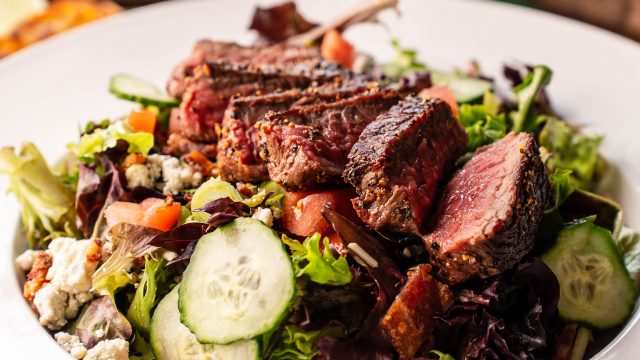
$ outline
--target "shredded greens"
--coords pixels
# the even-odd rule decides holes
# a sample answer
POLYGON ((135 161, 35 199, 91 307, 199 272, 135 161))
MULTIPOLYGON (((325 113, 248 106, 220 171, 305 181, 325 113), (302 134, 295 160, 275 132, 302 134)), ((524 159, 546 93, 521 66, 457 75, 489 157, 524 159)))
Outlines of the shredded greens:
POLYGON ((487 91, 484 95, 482 104, 462 104, 459 111, 459 120, 466 130, 468 137, 467 151, 472 151, 481 146, 490 144, 506 136, 507 128, 506 118, 504 113, 498 114, 500 104, 498 99, 492 93, 487 91))
POLYGON ((154 137, 152 133, 144 132, 136 132, 123 120, 113 122, 113 123, 106 128, 98 127, 94 129, 91 133, 85 133, 80 139, 79 144, 70 144, 69 148, 74 151, 79 158, 85 162, 93 162, 96 154, 106 151, 107 149, 114 148, 117 144, 118 140, 125 140, 128 144, 128 153, 140 153, 146 156, 154 145, 154 137))
POLYGON ((323 241, 324 250, 320 249, 321 234, 315 233, 314 235, 305 239, 302 244, 296 240, 283 235, 282 240, 292 251, 292 260, 296 276, 300 277, 306 274, 314 282, 326 285, 344 285, 350 283, 353 277, 345 257, 339 256, 336 259, 331 252, 329 245, 329 239, 325 237, 323 241))
POLYGON ((533 132, 537 125, 536 115, 533 107, 536 98, 545 86, 550 82, 552 76, 552 72, 547 66, 539 65, 534 67, 532 71, 523 79, 522 83, 513 88, 516 98, 518 107, 517 111, 511 113, 511 118, 513 125, 512 130, 516 132, 533 132))
POLYGON ((151 313, 157 302, 161 296, 157 296, 159 292, 159 287, 163 286, 166 280, 167 271, 165 259, 156 260, 147 255, 145 258, 145 266, 143 274, 134 297, 128 310, 126 316, 134 328, 144 336, 148 338, 151 319, 151 313))
POLYGON ((287 325, 284 329, 278 345, 272 353, 271 359, 288 360, 310 360, 316 357, 319 353, 316 347, 316 343, 320 338, 328 336, 333 337, 340 337, 344 336, 344 332, 342 328, 337 326, 333 326, 314 331, 305 331, 293 325, 287 325))
POLYGON ((74 195, 72 190, 66 186, 62 178, 58 177, 53 174, 39 150, 31 143, 25 143, 19 154, 11 147, 3 147, 0 151, 0 174, 6 174, 9 178, 9 191, 15 195, 22 207, 22 220, 30 247, 43 246, 47 239, 59 236, 68 236, 75 237, 77 233, 75 225, 74 195))

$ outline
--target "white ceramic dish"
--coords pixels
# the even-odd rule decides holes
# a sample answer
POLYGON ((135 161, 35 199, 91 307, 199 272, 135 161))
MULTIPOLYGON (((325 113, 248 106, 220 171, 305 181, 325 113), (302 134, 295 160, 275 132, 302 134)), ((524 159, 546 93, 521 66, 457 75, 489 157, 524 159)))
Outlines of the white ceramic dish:
MULTIPOLYGON (((531 10, 486 1, 440 0, 401 0, 401 18, 388 11, 382 17, 389 29, 367 24, 348 31, 347 36, 358 48, 385 60, 393 54, 388 41, 394 35, 405 45, 419 49, 421 57, 435 67, 465 66, 470 58, 478 59, 488 74, 499 74, 501 61, 515 59, 548 65, 556 72, 550 88, 552 100, 558 111, 566 117, 607 135, 603 153, 621 169, 615 172, 614 193, 624 206, 627 224, 640 230, 640 141, 636 140, 640 130, 637 103, 640 92, 640 46, 633 42, 595 28, 559 17, 531 10)), ((26 140, 34 141, 51 161, 63 153, 65 144, 74 140, 81 122, 127 113, 132 105, 117 100, 106 92, 108 79, 113 73, 124 71, 164 84, 172 67, 188 54, 194 41, 203 37, 249 43, 255 36, 246 30, 254 4, 247 1, 175 1, 130 11, 61 35, 0 61, 0 145, 17 145, 26 140)), ((15 231, 19 213, 16 201, 3 194, 0 198, 0 340, 3 359, 66 359, 66 355, 44 331, 22 298, 12 258, 26 246, 15 231)), ((640 354, 635 345, 640 342, 640 313, 636 312, 624 331, 606 348, 597 355, 598 359, 637 359, 640 354)), ((316 21, 325 21, 357 4, 358 0, 307 0, 298 4, 305 16, 316 21)), ((1 179, 0 188, 6 189, 6 179, 1 179)))

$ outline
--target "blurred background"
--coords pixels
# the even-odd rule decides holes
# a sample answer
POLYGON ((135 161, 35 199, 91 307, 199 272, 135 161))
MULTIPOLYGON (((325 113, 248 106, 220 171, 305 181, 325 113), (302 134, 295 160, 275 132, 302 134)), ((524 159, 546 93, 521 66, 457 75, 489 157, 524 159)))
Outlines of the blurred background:
MULTIPOLYGON (((0 0, 0 58, 7 56, 14 52, 45 38, 74 27, 136 7, 147 5, 159 0, 0 0)), ((640 42, 640 0, 501 0, 516 5, 536 8, 555 13, 589 23, 615 32, 640 42)))

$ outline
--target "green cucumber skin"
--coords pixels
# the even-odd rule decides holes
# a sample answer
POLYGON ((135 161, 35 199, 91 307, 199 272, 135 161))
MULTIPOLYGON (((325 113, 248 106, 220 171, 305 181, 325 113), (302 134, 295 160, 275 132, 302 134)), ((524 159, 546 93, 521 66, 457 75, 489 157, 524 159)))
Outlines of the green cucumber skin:
MULTIPOLYGON (((176 325, 172 323, 169 324, 165 323, 163 324, 159 322, 165 319, 158 319, 165 314, 158 313, 161 311, 166 311, 165 308, 168 305, 162 302, 167 301, 173 301, 171 297, 176 296, 175 302, 176 310, 177 312, 178 293, 177 295, 178 288, 174 288, 170 293, 165 296, 156 309, 152 317, 150 333, 150 342, 151 348, 157 360, 176 360, 165 356, 165 355, 160 344, 161 340, 157 339, 158 330, 163 326, 175 327, 176 325)), ((261 348, 256 340, 251 340, 253 344, 246 344, 249 345, 253 345, 255 350, 253 360, 257 360, 261 358, 261 348)), ((245 360, 245 359, 230 359, 233 360, 245 360)), ((183 328, 188 331, 186 327, 183 328)), ((179 339, 173 339, 178 341, 179 339)))
POLYGON ((569 313, 560 311, 560 315, 565 321, 578 323, 593 329, 604 330, 624 323, 630 316, 635 306, 638 295, 637 285, 630 275, 624 264, 623 258, 613 240, 609 231, 590 222, 583 222, 570 226, 562 231, 555 245, 545 254, 541 258, 557 275, 562 289, 562 279, 554 269, 559 263, 558 261, 570 251, 569 246, 576 248, 570 244, 572 235, 577 238, 583 236, 577 240, 581 249, 594 250, 600 250, 598 254, 610 260, 615 276, 623 282, 624 288, 615 287, 608 291, 614 291, 617 295, 624 295, 623 301, 625 308, 620 311, 618 316, 611 318, 612 312, 608 309, 595 310, 590 312, 571 309, 569 313), (585 236, 579 232, 587 232, 585 236), (625 293, 620 294, 621 290, 625 293))
POLYGON ((141 104, 144 106, 156 106, 162 108, 175 107, 180 104, 180 100, 167 97, 163 99, 159 99, 146 96, 143 94, 132 94, 121 90, 119 84, 123 79, 124 77, 131 78, 135 81, 142 81, 125 74, 116 74, 110 79, 109 90, 112 94, 121 99, 141 104))
MULTIPOLYGON (((188 290, 186 286, 181 286, 179 290, 179 299, 178 304, 181 322, 195 334, 199 342, 205 344, 209 344, 214 343, 223 345, 232 343, 241 340, 248 340, 272 331, 279 327, 281 323, 288 315, 294 304, 297 297, 297 291, 294 272, 291 264, 289 261, 290 271, 291 275, 289 279, 291 283, 292 291, 291 295, 283 307, 283 310, 274 321, 272 325, 255 331, 255 332, 242 337, 216 341, 211 339, 200 336, 193 330, 198 327, 189 321, 186 315, 186 306, 185 292, 188 290)), ((234 226, 242 226, 242 223, 249 222, 262 227, 272 233, 279 240, 278 234, 273 230, 257 220, 245 218, 238 218, 231 222, 221 226, 212 233, 204 236, 210 235, 209 239, 214 239, 211 235, 217 232, 223 232, 227 231, 234 226)), ((198 248, 205 246, 208 239, 202 238, 197 244, 191 259, 191 263, 195 263, 199 256, 198 248)), ((188 266, 183 275, 183 282, 187 279, 191 269, 188 266)), ((280 240, 279 245, 284 253, 287 254, 287 260, 289 257, 283 244, 280 240)))

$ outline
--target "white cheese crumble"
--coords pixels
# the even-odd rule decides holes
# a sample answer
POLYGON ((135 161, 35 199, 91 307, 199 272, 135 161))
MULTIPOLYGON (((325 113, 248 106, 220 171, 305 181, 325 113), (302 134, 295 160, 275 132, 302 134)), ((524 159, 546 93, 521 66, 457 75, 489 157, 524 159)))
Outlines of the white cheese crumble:
POLYGON ((84 360, 129 360, 129 344, 127 341, 120 339, 114 339, 112 340, 105 340, 100 342, 94 347, 88 351, 84 360))
POLYGON ((176 194, 184 189, 196 187, 202 182, 203 178, 202 174, 189 165, 183 162, 178 158, 166 155, 152 154, 146 158, 145 164, 137 164, 129 166, 125 173, 127 180, 128 188, 133 189, 138 186, 150 188, 154 188, 164 193, 176 194))
POLYGON ((90 240, 76 240, 72 238, 59 237, 53 240, 46 251, 52 256, 52 265, 48 270, 46 278, 49 282, 36 293, 33 302, 39 314, 40 323, 51 330, 58 330, 66 325, 67 321, 76 317, 83 305, 92 299, 90 291, 92 283, 92 276, 96 269, 98 261, 90 261, 87 257, 96 245, 90 240))
POLYGON ((258 207, 252 217, 254 219, 255 219, 259 220, 269 227, 273 227, 273 214, 270 208, 264 208, 258 207))
POLYGON ((52 265, 47 274, 46 278, 62 290, 69 293, 75 293, 86 292, 91 289, 92 281, 92 276, 98 265, 98 261, 88 261, 87 256, 91 249, 96 246, 92 240, 77 240, 72 238, 60 237, 51 241, 47 250, 52 256, 52 265))
POLYGON ((66 351, 70 353, 73 358, 78 359, 83 359, 87 353, 87 350, 84 345, 80 341, 78 336, 72 335, 66 332, 59 332, 54 335, 54 337, 57 343, 66 351))
POLYGON ((40 251, 35 251, 31 249, 27 250, 16 258, 15 261, 16 264, 22 271, 27 272, 31 270, 33 266, 36 256, 40 251))
POLYGON ((39 314, 39 323, 51 330, 60 330, 67 322, 65 315, 65 310, 67 306, 69 295, 52 284, 47 284, 36 292, 33 302, 39 314))

